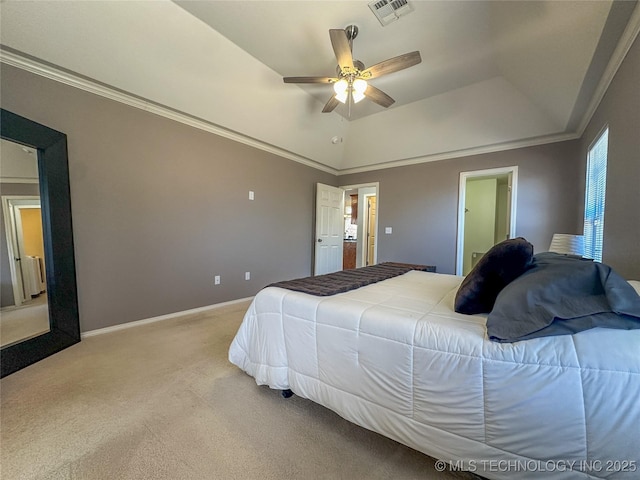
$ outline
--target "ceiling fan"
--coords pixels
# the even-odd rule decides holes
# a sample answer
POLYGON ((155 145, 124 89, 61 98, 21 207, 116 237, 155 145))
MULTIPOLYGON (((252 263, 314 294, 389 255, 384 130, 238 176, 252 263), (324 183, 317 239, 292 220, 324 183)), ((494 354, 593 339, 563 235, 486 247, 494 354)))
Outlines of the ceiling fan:
POLYGON ((353 59, 352 52, 353 41, 358 33, 358 27, 353 24, 343 29, 329 29, 331 43, 338 62, 336 70, 338 77, 283 77, 284 83, 310 83, 333 84, 334 94, 325 105, 322 111, 324 113, 332 112, 340 103, 357 103, 366 97, 381 106, 387 108, 393 104, 395 100, 379 89, 369 84, 369 80, 413 66, 422 62, 419 50, 388 59, 365 69, 364 65, 361 61, 353 59))

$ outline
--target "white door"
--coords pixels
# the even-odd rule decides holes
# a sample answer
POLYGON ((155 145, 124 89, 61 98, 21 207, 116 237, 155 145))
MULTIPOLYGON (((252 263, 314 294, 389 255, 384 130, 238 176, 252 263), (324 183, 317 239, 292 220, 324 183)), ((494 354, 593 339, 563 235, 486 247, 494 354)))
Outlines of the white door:
POLYGON ((316 195, 316 223, 314 276, 342 270, 343 259, 344 223, 344 189, 318 183, 316 195))

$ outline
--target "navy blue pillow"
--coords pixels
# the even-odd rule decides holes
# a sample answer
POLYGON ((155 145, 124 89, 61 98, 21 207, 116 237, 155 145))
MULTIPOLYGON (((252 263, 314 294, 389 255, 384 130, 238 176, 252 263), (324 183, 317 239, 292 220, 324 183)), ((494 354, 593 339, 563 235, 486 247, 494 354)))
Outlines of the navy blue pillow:
POLYGON ((456 312, 466 314, 489 313, 492 309, 498 295, 503 288, 526 271, 531 264, 533 256, 533 245, 523 238, 509 239, 499 243, 490 249, 478 262, 461 284, 456 294, 454 307, 456 312))

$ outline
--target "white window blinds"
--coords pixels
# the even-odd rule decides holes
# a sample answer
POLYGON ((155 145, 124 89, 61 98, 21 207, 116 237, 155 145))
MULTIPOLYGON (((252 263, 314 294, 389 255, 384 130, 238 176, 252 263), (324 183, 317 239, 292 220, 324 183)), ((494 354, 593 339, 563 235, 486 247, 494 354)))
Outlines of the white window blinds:
POLYGON ((585 256, 599 262, 602 260, 604 223, 607 161, 608 141, 608 127, 595 142, 588 152, 586 182, 584 229, 585 256))

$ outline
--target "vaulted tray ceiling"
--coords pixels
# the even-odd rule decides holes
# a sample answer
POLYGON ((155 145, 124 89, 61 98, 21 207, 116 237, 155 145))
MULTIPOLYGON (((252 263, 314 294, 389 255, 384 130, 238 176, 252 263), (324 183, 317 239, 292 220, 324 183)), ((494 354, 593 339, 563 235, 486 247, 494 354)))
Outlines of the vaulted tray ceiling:
POLYGON ((357 1, 239 1, 69 2, 1 2, 2 61, 73 83, 106 87, 137 100, 142 108, 176 113, 184 121, 332 172, 348 172, 438 159, 579 137, 611 73, 610 60, 624 54, 638 32, 639 14, 636 1, 530 1, 524 2, 460 1, 412 1, 413 12, 383 27, 365 2, 357 1), (336 63, 327 30, 355 24, 360 29, 352 54, 367 66, 409 51, 420 50, 422 64, 370 81, 397 101, 387 110, 372 102, 361 102, 348 110, 342 104, 331 114, 320 113, 330 93, 325 85, 284 85, 281 77, 304 75, 334 75, 336 63))

